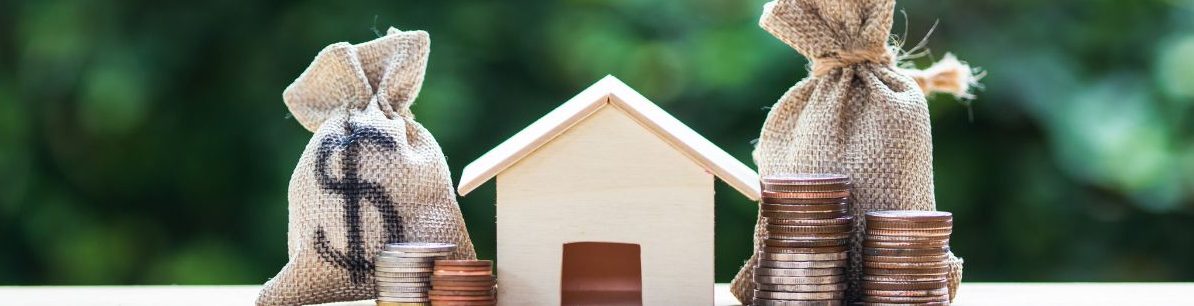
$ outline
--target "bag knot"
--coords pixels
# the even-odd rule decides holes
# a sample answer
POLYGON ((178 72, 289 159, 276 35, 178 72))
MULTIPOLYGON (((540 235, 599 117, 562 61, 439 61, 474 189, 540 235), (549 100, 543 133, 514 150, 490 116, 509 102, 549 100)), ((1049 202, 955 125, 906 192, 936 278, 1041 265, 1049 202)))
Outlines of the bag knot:
POLYGON ((880 49, 860 49, 832 52, 826 55, 812 59, 812 70, 811 74, 814 76, 821 76, 826 74, 835 69, 859 64, 870 63, 882 65, 892 65, 895 61, 895 57, 894 53, 886 48, 880 49))

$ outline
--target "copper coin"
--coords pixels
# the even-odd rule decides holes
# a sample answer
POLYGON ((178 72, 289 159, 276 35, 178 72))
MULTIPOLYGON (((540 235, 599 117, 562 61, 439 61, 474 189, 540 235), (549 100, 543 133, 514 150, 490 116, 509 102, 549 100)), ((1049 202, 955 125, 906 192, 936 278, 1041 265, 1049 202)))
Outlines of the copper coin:
POLYGON ((861 282, 862 289, 877 290, 926 290, 942 288, 947 288, 947 280, 915 282, 894 282, 872 281, 867 281, 865 280, 861 282))
POLYGON ((847 287, 845 283, 835 283, 833 284, 821 284, 799 285, 784 285, 762 284, 757 284, 756 289, 763 291, 801 292, 821 292, 843 290, 847 287))
POLYGON ((850 193, 848 190, 843 190, 823 192, 786 192, 766 191, 764 190, 761 197, 777 199, 821 199, 844 198, 849 197, 850 193))
POLYGON ((435 268, 434 271, 438 271, 461 272, 492 272, 492 267, 454 267, 450 266, 446 267, 441 266, 435 268))
POLYGON ((844 203, 818 204, 804 204, 800 205, 782 204, 770 204, 764 203, 760 205, 760 209, 764 211, 789 212, 801 212, 805 213, 816 212, 827 212, 847 210, 847 205, 844 203))
POLYGON ((815 247, 769 247, 765 246, 763 249, 763 253, 775 253, 798 254, 832 253, 845 252, 848 248, 843 245, 841 246, 815 247))
POLYGON ((464 296, 491 296, 496 292, 492 287, 481 290, 449 290, 434 288, 428 291, 428 295, 441 295, 464 296))
POLYGON ((432 275, 431 280, 450 281, 489 281, 494 280, 494 276, 490 275, 432 275))
POLYGON ((895 297, 883 296, 863 295, 862 300, 865 302, 899 303, 919 303, 942 302, 948 302, 948 295, 919 297, 895 297))
POLYGON ((940 262, 948 259, 948 254, 939 254, 941 255, 917 256, 863 256, 863 261, 882 262, 940 262))
POLYGON ((916 248, 917 249, 905 248, 882 248, 864 247, 863 252, 864 256, 924 256, 943 255, 950 251, 948 247, 916 248))
POLYGON ((492 272, 488 270, 484 271, 460 271, 440 270, 436 270, 433 275, 448 276, 485 276, 492 275, 492 272))
POLYGON ((848 224, 842 224, 840 225, 819 225, 811 226, 789 225, 767 225, 766 228, 768 232, 777 233, 793 233, 802 234, 825 233, 850 233, 852 226, 848 224))
POLYGON ((935 296, 948 295, 948 288, 943 288, 924 290, 864 290, 863 294, 875 296, 911 297, 935 296))
POLYGON ((839 275, 844 274, 844 268, 823 268, 817 269, 813 268, 793 269, 771 268, 766 268, 760 267, 755 269, 756 275, 775 276, 818 276, 839 275))
POLYGON ((948 263, 943 261, 931 262, 901 262, 897 263, 885 262, 863 261, 864 267, 887 269, 920 269, 941 268, 948 267, 948 263))
POLYGON ((443 259, 435 261, 436 266, 443 266, 466 267, 492 267, 492 261, 488 260, 446 260, 443 259))
POLYGON ((842 225, 848 225, 853 223, 853 217, 849 216, 826 219, 788 219, 766 218, 764 219, 766 224, 775 225, 800 226, 819 226, 842 225))
POLYGON ((913 306, 911 305, 920 306, 949 306, 950 304, 949 302, 939 301, 937 302, 911 303, 892 303, 870 302, 863 302, 862 305, 865 306, 913 306))
POLYGON ((782 184, 762 182, 761 185, 761 190, 779 192, 825 192, 850 190, 853 184, 847 183, 821 184, 813 185, 789 184, 782 184))
POLYGON ((789 212, 762 211, 762 216, 767 218, 790 219, 831 219, 843 217, 847 215, 845 209, 840 211, 805 213, 789 212))
POLYGON ((840 291, 814 292, 791 292, 767 291, 755 290, 755 297, 764 299, 781 300, 824 300, 839 299, 844 297, 844 292, 840 291))
POLYGON ((761 197, 761 203, 764 204, 789 205, 804 205, 827 204, 849 204, 849 197, 829 198, 806 199, 792 198, 773 198, 763 196, 765 197, 761 197))
POLYGON ((796 268, 837 268, 846 266, 846 261, 844 260, 805 261, 783 261, 761 260, 758 263, 758 268, 785 268, 789 269, 796 268))
POLYGON ((865 239, 874 241, 897 242, 920 242, 929 243, 940 242, 949 240, 949 236, 932 237, 914 236, 900 236, 878 235, 865 234, 865 239))
POLYGON ((494 300, 486 301, 448 301, 438 300, 434 301, 433 306, 491 306, 496 305, 496 297, 494 300))
POLYGON ((769 184, 809 185, 835 184, 850 183, 849 177, 845 174, 827 173, 777 173, 763 176, 759 179, 762 183, 769 184))
POLYGON ((938 274, 936 275, 863 275, 862 278, 864 281, 885 282, 924 282, 943 281, 947 280, 948 274, 938 274))
POLYGON ((802 239, 804 240, 780 239, 764 239, 764 245, 769 247, 792 248, 821 247, 843 246, 848 243, 848 239, 843 238, 841 239, 815 240, 802 239))
POLYGON ((935 222, 952 221, 952 214, 948 212, 938 211, 901 210, 888 210, 884 211, 876 211, 865 213, 866 221, 892 221, 915 222, 935 222))
POLYGON ((948 267, 943 267, 941 268, 906 269, 894 269, 872 268, 863 268, 865 274, 876 275, 935 275, 948 273, 948 267))
POLYGON ((948 241, 918 242, 892 242, 886 241, 864 240, 863 243, 863 247, 884 248, 918 249, 942 248, 948 246, 948 241))
POLYGON ((867 220, 866 226, 868 229, 881 230, 897 230, 918 231, 923 230, 927 231, 940 230, 952 230, 952 221, 944 222, 916 222, 894 221, 885 221, 867 220))
POLYGON ((847 254, 844 250, 840 252, 832 253, 769 253, 763 252, 758 256, 762 259, 776 261, 811 261, 834 260, 844 259, 847 258, 847 254))
POLYGON ((430 300, 435 301, 491 301, 496 299, 492 296, 463 296, 441 295, 429 295, 430 300))
POLYGON ((492 287, 497 283, 493 280, 485 281, 452 281, 432 280, 430 283, 432 287, 483 287, 492 287))
POLYGON ((952 229, 940 230, 900 230, 878 229, 868 227, 865 232, 868 235, 900 236, 907 237, 948 237, 952 234, 952 229))
POLYGON ((751 305, 758 306, 839 306, 843 305, 841 300, 832 299, 834 300, 775 300, 756 298, 751 305))

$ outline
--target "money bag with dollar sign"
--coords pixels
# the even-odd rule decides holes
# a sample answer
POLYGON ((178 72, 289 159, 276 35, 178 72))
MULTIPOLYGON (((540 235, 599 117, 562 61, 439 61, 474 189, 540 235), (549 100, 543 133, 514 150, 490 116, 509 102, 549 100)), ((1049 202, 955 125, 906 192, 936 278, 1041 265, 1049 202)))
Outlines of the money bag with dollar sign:
POLYGON ((386 243, 407 242, 446 242, 458 245, 450 259, 474 259, 475 254, 453 191, 449 170, 441 149, 430 133, 415 120, 410 108, 422 85, 429 52, 429 35, 423 31, 400 31, 390 27, 386 36, 361 44, 337 43, 324 48, 309 66, 283 93, 285 103, 299 123, 314 134, 299 160, 289 185, 288 262, 277 275, 266 283, 257 300, 257 305, 293 305, 369 299, 377 296, 373 275, 373 260, 386 243))

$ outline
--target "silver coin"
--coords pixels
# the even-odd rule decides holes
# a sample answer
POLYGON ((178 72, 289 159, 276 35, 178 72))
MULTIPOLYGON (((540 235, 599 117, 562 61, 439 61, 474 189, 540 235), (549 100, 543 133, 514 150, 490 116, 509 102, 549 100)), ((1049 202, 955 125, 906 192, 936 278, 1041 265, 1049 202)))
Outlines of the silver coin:
MULTIPOLYGON (((839 300, 773 300, 756 298, 752 305, 759 306, 840 306, 844 304, 839 300)), ((907 304, 902 306, 908 306, 907 304)))
MULTIPOLYGON (((379 260, 383 257, 409 258, 428 258, 445 257, 451 254, 450 252, 412 252, 390 251, 382 251, 379 255, 379 260)), ((430 259, 428 260, 434 261, 434 259, 430 259)), ((384 260, 389 260, 388 258, 384 260)))
POLYGON ((763 252, 761 258, 765 260, 782 261, 811 261, 834 260, 847 259, 847 252, 827 253, 769 253, 763 252))
POLYGON ((763 284, 757 284, 757 289, 764 291, 791 292, 822 292, 843 290, 847 287, 845 283, 834 283, 832 284, 817 284, 795 285, 785 285, 763 284))
POLYGON ((818 292, 783 292, 765 291, 755 290, 755 298, 778 300, 829 300, 840 299, 844 296, 844 292, 840 291, 818 292))
POLYGON ((416 298, 412 297, 398 298, 400 297, 383 297, 379 296, 377 299, 378 301, 400 303, 426 303, 430 302, 429 298, 427 297, 416 298))
POLYGON ((794 269, 772 268, 761 268, 756 268, 755 272, 757 275, 776 276, 816 276, 839 275, 844 274, 844 268, 810 268, 794 269))
POLYGON ((388 267, 379 267, 381 266, 375 268, 375 272, 398 273, 430 273, 435 272, 433 268, 426 267, 416 268, 408 268, 402 267, 398 268, 388 267))
POLYGON ((430 264, 433 265, 436 258, 432 257, 406 257, 383 253, 378 255, 375 261, 375 265, 379 264, 384 265, 430 264))
POLYGON ((379 285, 376 289, 380 292, 422 292, 426 293, 429 288, 425 286, 421 287, 401 286, 383 285, 379 285))
POLYGON ((377 271, 374 276, 378 278, 427 278, 431 277, 432 273, 430 272, 389 272, 377 271))
POLYGON ((429 277, 391 277, 385 276, 379 277, 375 276, 375 280, 379 283, 429 283, 431 278, 429 277))
POLYGON ((405 242, 403 243, 386 244, 384 248, 385 251, 414 252, 450 252, 456 249, 456 245, 449 243, 425 242, 405 242))
POLYGON ((406 298, 417 298, 424 297, 422 298, 428 297, 428 292, 379 292, 378 295, 383 297, 406 298))
POLYGON ((839 268, 847 266, 846 260, 841 260, 810 261, 784 261, 760 260, 757 267, 778 268, 783 268, 787 269, 796 268, 839 268))
POLYGON ((375 266, 379 267, 400 268, 434 268, 434 261, 423 258, 402 258, 402 261, 391 260, 392 258, 386 258, 381 261, 375 261, 375 266), (418 260, 411 260, 416 259, 418 260))
POLYGON ((830 284, 842 282, 844 279, 844 275, 816 276, 797 276, 793 277, 785 276, 771 276, 755 275, 755 279, 756 283, 778 285, 796 285, 819 284, 830 284))

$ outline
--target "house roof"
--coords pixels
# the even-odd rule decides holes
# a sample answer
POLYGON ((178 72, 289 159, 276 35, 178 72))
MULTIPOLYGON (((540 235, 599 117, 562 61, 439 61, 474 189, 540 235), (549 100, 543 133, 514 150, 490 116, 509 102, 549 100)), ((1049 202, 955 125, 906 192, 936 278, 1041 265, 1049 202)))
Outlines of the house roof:
POLYGON ((622 110, 640 124, 657 135, 700 166, 721 179, 751 200, 758 200, 761 192, 756 172, 715 145, 613 76, 608 75, 482 156, 464 168, 458 189, 461 196, 465 195, 532 153, 604 106, 613 106, 622 110))

